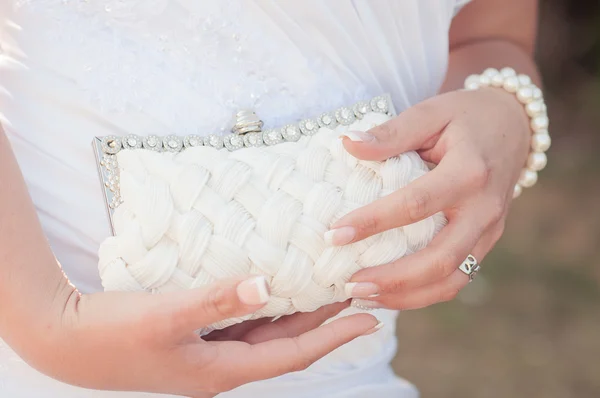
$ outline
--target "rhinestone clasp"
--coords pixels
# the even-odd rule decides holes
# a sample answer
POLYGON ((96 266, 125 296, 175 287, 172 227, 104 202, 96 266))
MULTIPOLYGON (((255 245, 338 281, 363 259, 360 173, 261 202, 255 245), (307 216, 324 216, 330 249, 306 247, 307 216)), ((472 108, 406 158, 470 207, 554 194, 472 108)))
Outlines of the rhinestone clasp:
POLYGON ((233 124, 232 131, 234 134, 243 135, 249 133, 258 133, 262 131, 263 123, 259 118, 254 111, 246 109, 247 110, 241 110, 235 113, 233 119, 233 124))

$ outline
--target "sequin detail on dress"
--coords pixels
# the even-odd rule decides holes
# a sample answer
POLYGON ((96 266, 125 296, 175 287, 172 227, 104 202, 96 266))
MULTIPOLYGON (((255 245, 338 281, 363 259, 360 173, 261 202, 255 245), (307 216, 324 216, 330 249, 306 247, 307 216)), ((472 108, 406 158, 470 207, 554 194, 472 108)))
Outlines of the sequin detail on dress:
POLYGON ((266 115, 273 115, 270 124, 279 124, 286 120, 303 118, 322 109, 331 109, 370 96, 362 85, 340 88, 338 98, 314 96, 320 88, 335 81, 335 76, 318 55, 308 57, 271 32, 275 27, 261 25, 261 12, 254 3, 235 0, 212 2, 191 2, 180 0, 18 0, 16 6, 20 12, 35 13, 41 6, 54 22, 54 27, 43 40, 61 44, 55 47, 64 51, 48 55, 57 68, 68 68, 89 100, 105 113, 136 110, 151 115, 178 135, 193 134, 225 125, 235 109, 250 108, 266 115), (164 24, 172 12, 180 13, 183 7, 187 17, 178 24, 164 24), (212 115, 211 120, 201 117, 207 114, 212 115), (265 42, 264 37, 274 38, 265 42))

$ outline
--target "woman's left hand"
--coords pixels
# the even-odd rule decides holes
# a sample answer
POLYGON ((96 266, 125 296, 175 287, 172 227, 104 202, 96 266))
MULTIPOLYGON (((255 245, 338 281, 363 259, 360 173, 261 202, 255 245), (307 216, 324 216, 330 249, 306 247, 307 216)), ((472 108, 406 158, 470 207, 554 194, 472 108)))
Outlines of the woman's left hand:
POLYGON ((343 140, 346 150, 357 158, 367 160, 382 160, 415 149, 424 160, 437 165, 432 171, 401 189, 366 206, 351 212, 333 225, 330 237, 334 245, 342 245, 361 240, 386 230, 414 223, 443 210, 449 222, 427 247, 420 251, 391 263, 362 270, 354 275, 348 287, 354 297, 362 298, 354 303, 371 308, 414 309, 453 299, 469 281, 469 277, 457 268, 472 253, 480 262, 502 236, 508 207, 511 201, 515 184, 525 163, 529 148, 530 134, 528 119, 522 106, 514 96, 501 89, 487 88, 474 91, 456 91, 433 97, 403 112, 392 120, 365 133, 348 133, 343 140))

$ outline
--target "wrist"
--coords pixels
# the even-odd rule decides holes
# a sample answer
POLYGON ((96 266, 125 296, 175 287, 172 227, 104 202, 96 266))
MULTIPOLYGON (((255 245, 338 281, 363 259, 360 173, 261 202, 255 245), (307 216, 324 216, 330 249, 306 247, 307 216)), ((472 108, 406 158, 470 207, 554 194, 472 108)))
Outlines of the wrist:
POLYGON ((497 98, 497 109, 507 115, 507 116, 516 119, 522 128, 518 129, 522 136, 526 138, 527 143, 524 148, 525 152, 529 150, 529 144, 531 133, 530 118, 522 104, 519 102, 514 94, 507 91, 500 87, 489 86, 485 87, 481 87, 478 91, 486 92, 497 98))
POLYGON ((511 68, 505 68, 500 71, 489 67, 480 75, 472 75, 467 78, 464 85, 466 90, 497 89, 511 95, 513 104, 519 104, 522 110, 522 114, 527 115, 529 135, 528 139, 530 150, 517 182, 514 187, 513 198, 518 197, 524 188, 532 187, 537 182, 538 172, 545 168, 547 161, 545 151, 549 148, 551 140, 548 131, 549 122, 545 103, 541 89, 534 85, 528 75, 519 75, 511 68))

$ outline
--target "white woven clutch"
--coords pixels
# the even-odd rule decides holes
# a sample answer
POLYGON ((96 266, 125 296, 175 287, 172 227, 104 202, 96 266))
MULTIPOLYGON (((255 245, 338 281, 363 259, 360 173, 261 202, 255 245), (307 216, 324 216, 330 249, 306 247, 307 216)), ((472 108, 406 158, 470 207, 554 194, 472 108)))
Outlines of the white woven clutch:
POLYGON ((322 238, 331 223, 353 210, 405 186, 429 170, 417 153, 411 152, 379 162, 357 160, 346 152, 339 137, 344 131, 365 131, 390 119, 394 113, 388 96, 382 96, 280 129, 261 131, 262 123, 252 113, 240 112, 234 133, 227 136, 104 137, 94 140, 114 237, 106 238, 99 251, 100 276, 105 290, 148 291, 155 293, 192 288, 226 277, 254 274, 267 275, 273 296, 265 307, 248 317, 232 319, 212 325, 211 329, 220 329, 245 320, 311 311, 330 303, 346 300, 344 284, 360 269, 389 262, 423 248, 446 222, 442 213, 415 224, 391 230, 345 247, 328 247, 322 238))

